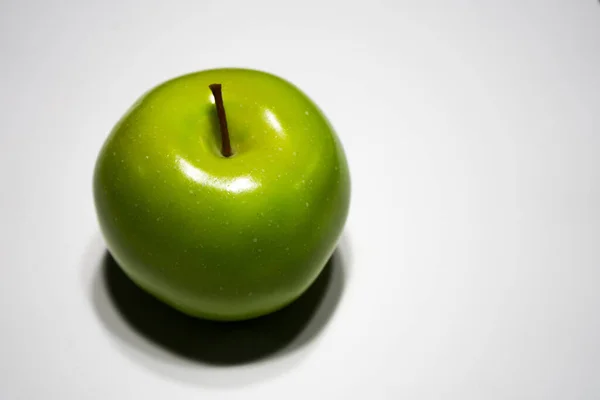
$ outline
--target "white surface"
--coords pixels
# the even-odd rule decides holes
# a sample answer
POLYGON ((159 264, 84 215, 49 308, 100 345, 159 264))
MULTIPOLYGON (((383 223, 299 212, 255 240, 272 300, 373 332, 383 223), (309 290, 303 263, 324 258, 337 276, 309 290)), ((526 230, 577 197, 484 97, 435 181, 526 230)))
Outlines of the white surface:
POLYGON ((37 1, 7 0, 0 2, 0 271, 0 399, 347 399, 600 399, 600 89, 600 4, 596 1, 301 1, 37 1), (347 151, 353 179, 353 199, 339 267, 321 308, 296 340, 265 359, 242 365, 216 366, 174 355, 132 328, 114 307, 101 276, 103 249, 91 197, 91 174, 97 152, 114 123, 139 95, 159 82, 186 72, 221 66, 244 66, 267 70, 295 82, 321 106, 336 127, 347 151))

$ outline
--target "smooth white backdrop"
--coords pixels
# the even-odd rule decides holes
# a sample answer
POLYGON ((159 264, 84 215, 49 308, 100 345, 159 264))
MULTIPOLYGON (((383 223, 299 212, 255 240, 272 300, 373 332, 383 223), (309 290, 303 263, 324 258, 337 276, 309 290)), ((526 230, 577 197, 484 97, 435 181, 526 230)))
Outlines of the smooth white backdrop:
POLYGON ((0 399, 349 399, 599 399, 600 393, 600 3, 592 0, 459 1, 305 1, 5 0, 0 3, 0 399), (129 324, 112 301, 102 276, 104 248, 95 218, 91 189, 92 170, 100 145, 118 118, 144 92, 161 81, 188 72, 222 66, 250 67, 275 73, 294 82, 318 103, 336 127, 349 157, 353 183, 351 212, 340 250, 342 257, 316 314, 294 340, 266 358, 243 364, 215 365, 172 353, 129 324))

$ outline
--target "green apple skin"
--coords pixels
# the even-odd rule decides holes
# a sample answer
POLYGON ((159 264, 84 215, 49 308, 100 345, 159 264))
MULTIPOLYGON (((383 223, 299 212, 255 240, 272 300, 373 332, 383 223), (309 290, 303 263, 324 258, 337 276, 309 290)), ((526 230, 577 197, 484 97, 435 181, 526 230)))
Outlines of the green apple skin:
POLYGON ((284 307, 302 294, 317 277, 336 247, 348 214, 350 197, 350 175, 343 148, 331 125, 317 106, 293 84, 268 73, 245 69, 213 69, 185 75, 163 83, 142 96, 118 122, 104 144, 97 159, 93 180, 94 199, 99 223, 109 251, 123 270, 138 286, 174 308, 192 316, 215 320, 242 320, 260 316, 284 307), (214 101, 209 84, 221 83, 233 153, 228 159, 220 154, 221 139, 214 101))

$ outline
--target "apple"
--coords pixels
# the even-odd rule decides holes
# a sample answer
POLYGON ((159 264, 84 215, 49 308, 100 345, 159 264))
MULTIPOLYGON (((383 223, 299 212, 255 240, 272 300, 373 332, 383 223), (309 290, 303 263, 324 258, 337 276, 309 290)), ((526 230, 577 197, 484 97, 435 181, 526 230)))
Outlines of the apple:
POLYGON ((336 247, 348 214, 350 195, 350 180, 347 162, 341 143, 324 114, 306 95, 288 81, 268 73, 246 69, 213 69, 181 76, 159 85, 141 97, 118 122, 106 140, 97 158, 93 180, 94 199, 99 223, 109 251, 123 271, 140 287, 160 300, 188 315, 213 320, 241 320, 261 316, 281 308, 298 298, 317 277, 336 247))

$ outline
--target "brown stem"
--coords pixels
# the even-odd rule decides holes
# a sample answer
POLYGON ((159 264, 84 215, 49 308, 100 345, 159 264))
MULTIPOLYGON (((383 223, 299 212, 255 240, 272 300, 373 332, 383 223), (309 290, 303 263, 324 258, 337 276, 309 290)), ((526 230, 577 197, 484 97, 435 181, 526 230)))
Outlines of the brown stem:
POLYGON ((209 87, 213 94, 217 111, 219 121, 221 137, 222 145, 221 152, 224 157, 230 157, 232 154, 230 139, 227 123, 226 115, 224 106, 223 101, 221 84, 210 84, 209 87))

